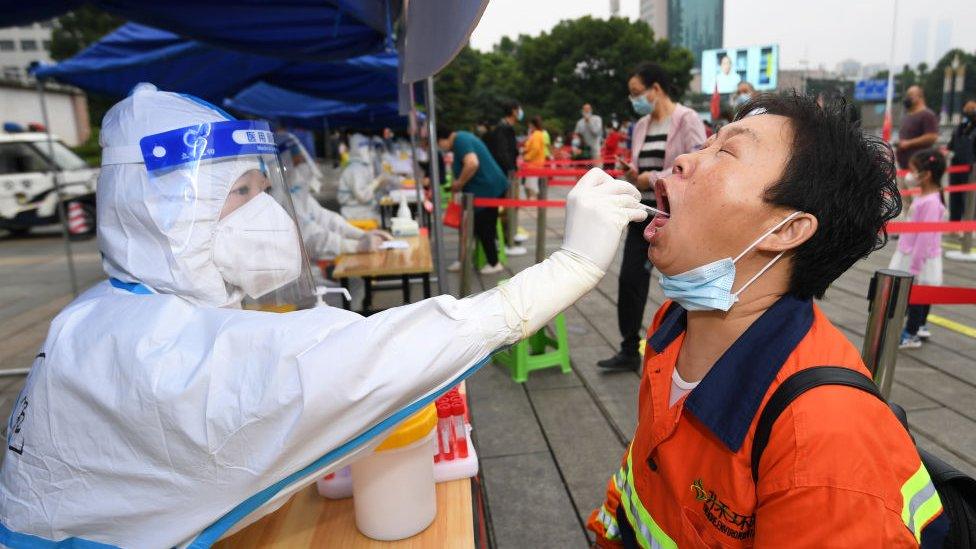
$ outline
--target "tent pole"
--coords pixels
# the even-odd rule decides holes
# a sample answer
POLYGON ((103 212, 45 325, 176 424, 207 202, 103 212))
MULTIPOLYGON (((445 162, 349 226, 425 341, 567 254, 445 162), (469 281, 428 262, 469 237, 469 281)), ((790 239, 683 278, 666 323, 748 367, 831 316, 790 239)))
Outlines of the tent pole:
POLYGON ((414 85, 412 82, 409 86, 410 103, 409 122, 409 131, 411 147, 411 159, 416 191, 417 205, 417 212, 418 222, 421 227, 425 226, 425 219, 422 212, 424 203, 423 198, 423 180, 416 154, 417 150, 417 133, 419 129, 415 103, 414 85))
POLYGON ((435 242, 435 255, 439 294, 445 294, 450 293, 450 286, 447 276, 445 250, 443 235, 443 224, 441 214, 440 193, 440 165, 438 155, 436 136, 436 119, 435 114, 436 104, 433 75, 426 78, 426 102, 428 114, 428 124, 430 159, 430 174, 433 200, 432 225, 435 242))
POLYGON ((36 83, 47 139, 49 160, 52 166, 52 176, 58 202, 58 213, 61 221, 62 233, 73 296, 78 296, 78 285, 70 242, 68 223, 60 180, 60 168, 55 160, 53 140, 42 80, 37 78, 36 83))

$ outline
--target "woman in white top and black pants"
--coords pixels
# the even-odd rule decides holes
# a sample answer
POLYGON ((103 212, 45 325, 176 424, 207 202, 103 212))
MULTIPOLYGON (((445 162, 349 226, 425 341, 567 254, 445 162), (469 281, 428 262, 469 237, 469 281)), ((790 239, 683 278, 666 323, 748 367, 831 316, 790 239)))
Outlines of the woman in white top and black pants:
MULTIPOLYGON (((635 124, 631 145, 631 159, 626 178, 640 190, 644 204, 656 205, 653 191, 656 180, 669 174, 676 158, 680 155, 698 150, 705 141, 705 127, 696 112, 672 100, 673 86, 671 78, 663 68, 653 63, 644 63, 634 70, 628 82, 630 98, 635 111, 642 116, 635 124)), ((640 365, 638 346, 642 335, 640 329, 648 293, 652 266, 647 258, 648 244, 642 236, 649 219, 640 223, 630 223, 627 231, 619 279, 617 307, 619 327, 622 339, 619 353, 598 363, 601 368, 612 369, 637 370, 640 365)))

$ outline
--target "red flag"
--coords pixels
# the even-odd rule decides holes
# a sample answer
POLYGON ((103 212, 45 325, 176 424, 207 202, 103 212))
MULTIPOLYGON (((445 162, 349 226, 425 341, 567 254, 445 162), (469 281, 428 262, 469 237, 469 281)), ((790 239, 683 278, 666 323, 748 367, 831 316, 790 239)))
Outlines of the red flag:
POLYGON ((882 132, 882 137, 883 141, 890 143, 891 138, 892 126, 892 122, 891 118, 890 113, 886 111, 883 123, 882 132))
POLYGON ((713 123, 717 122, 721 114, 721 110, 720 106, 721 102, 719 94, 717 88, 717 82, 716 82, 712 96, 710 105, 711 117, 713 123))

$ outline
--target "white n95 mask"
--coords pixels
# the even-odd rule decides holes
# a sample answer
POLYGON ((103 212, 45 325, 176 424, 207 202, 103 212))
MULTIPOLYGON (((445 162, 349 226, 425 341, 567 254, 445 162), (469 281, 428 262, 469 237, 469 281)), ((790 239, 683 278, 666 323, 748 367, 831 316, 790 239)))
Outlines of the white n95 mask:
POLYGON ((295 223, 286 211, 267 193, 260 193, 218 222, 214 241, 213 260, 225 281, 241 289, 251 298, 257 299, 297 279, 301 273, 302 259, 301 243, 295 223))

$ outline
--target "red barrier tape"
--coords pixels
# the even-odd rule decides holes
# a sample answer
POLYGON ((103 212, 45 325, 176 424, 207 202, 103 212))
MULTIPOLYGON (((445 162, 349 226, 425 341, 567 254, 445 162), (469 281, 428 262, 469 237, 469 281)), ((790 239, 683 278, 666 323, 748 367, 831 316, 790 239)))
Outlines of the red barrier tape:
POLYGON ((567 202, 563 200, 524 200, 493 198, 475 198, 472 204, 476 207, 533 207, 556 208, 564 208, 567 202))
MULTIPOLYGON (((946 186, 943 190, 948 193, 972 191, 976 190, 976 182, 971 182, 969 183, 946 186)), ((915 195, 921 193, 921 189, 916 187, 917 188, 906 189, 899 192, 903 196, 915 195)))
MULTIPOLYGON (((516 176, 519 177, 580 177, 589 171, 588 169, 560 168, 547 168, 525 167, 517 171, 516 176)), ((614 177, 622 175, 622 171, 613 169, 609 169, 605 172, 614 177)))
MULTIPOLYGON (((960 164, 956 165, 951 165, 947 167, 946 172, 950 174, 957 173, 967 173, 971 170, 971 165, 967 164, 960 164)), ((897 170, 897 177, 903 177, 907 175, 910 170, 904 169, 897 170)))
POLYGON ((575 186, 578 180, 576 179, 563 179, 555 178, 553 179, 549 179, 548 184, 549 187, 556 186, 566 186, 570 187, 575 186))
POLYGON ((949 304, 976 304, 976 288, 950 287, 918 285, 913 285, 909 298, 909 304, 914 305, 949 304))
POLYGON ((958 221, 954 222, 889 222, 886 227, 889 234, 924 233, 934 232, 938 233, 955 232, 969 232, 976 231, 976 221, 958 221))

